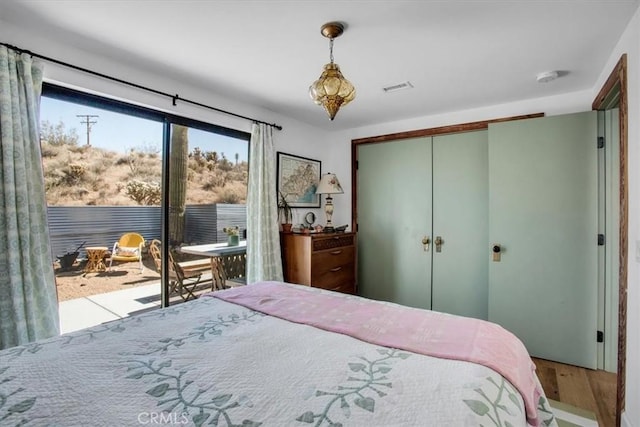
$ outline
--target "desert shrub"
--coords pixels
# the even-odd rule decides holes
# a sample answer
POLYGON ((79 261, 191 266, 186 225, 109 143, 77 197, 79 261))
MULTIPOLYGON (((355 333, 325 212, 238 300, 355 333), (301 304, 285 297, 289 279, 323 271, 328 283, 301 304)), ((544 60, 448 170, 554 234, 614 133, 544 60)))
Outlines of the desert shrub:
POLYGON ((50 189, 55 187, 61 185, 62 181, 66 174, 63 171, 67 162, 63 161, 56 157, 55 160, 45 162, 45 166, 43 168, 45 183, 45 188, 50 189))
POLYGON ((45 175, 44 179, 45 191, 48 193, 53 190, 60 185, 60 177, 53 175, 45 175))
POLYGON ((190 157, 196 160, 200 160, 200 159, 204 160, 204 158, 203 153, 199 147, 195 147, 189 155, 189 157, 190 157))
POLYGON ((85 165, 77 163, 70 163, 64 168, 62 170, 63 175, 61 180, 61 184, 72 186, 77 185, 83 182, 87 175, 87 169, 85 165))
POLYGON ((248 181, 248 175, 247 171, 235 169, 234 171, 230 172, 226 175, 226 179, 231 182, 238 181, 246 184, 248 181))
POLYGON ((131 151, 135 151, 142 154, 152 158, 157 158, 161 150, 159 144, 146 141, 133 148, 131 151))
POLYGON ((109 167, 111 162, 107 159, 103 159, 97 158, 99 159, 96 159, 89 165, 88 170, 92 175, 101 175, 105 172, 106 172, 109 167))
POLYGON ((161 188, 159 182, 147 182, 136 180, 127 181, 125 188, 125 194, 139 205, 152 205, 159 204, 161 200, 161 188))
POLYGON ((74 128, 67 130, 63 122, 59 122, 57 125, 53 125, 48 121, 44 120, 40 126, 40 138, 42 143, 46 143, 52 146, 76 146, 78 143, 78 136, 76 131, 74 128))
POLYGON ((113 151, 107 150, 102 150, 101 155, 102 158, 106 160, 108 160, 112 163, 114 162, 114 158, 118 155, 118 153, 113 151))
POLYGON ((127 165, 129 168, 129 176, 133 178, 137 176, 140 171, 145 156, 144 153, 140 153, 135 151, 134 149, 130 149, 126 154, 119 157, 115 162, 115 166, 127 165))
POLYGON ((220 171, 216 171, 208 176, 207 180, 202 184, 202 189, 209 191, 218 188, 223 187, 227 182, 226 174, 225 174, 220 171))
POLYGON ((225 158, 222 159, 222 160, 218 162, 218 168, 226 172, 233 170, 234 166, 230 161, 225 158))
POLYGON ((233 204, 237 204, 241 202, 241 197, 237 192, 230 188, 225 188, 218 194, 217 203, 233 204))
POLYGON ((58 146, 52 145, 48 143, 43 143, 41 146, 41 156, 44 158, 54 158, 58 156, 61 152, 60 148, 58 146))
POLYGON ((188 169, 197 173, 203 173, 207 168, 207 163, 201 158, 198 160, 193 158, 189 158, 188 161, 188 169))
POLYGON ((129 164, 129 154, 118 157, 115 162, 115 164, 116 166, 127 165, 129 164))
POLYGON ((130 169, 128 176, 129 179, 145 181, 149 182, 154 181, 159 181, 161 177, 161 165, 158 160, 147 157, 136 157, 132 163, 129 163, 130 169))
POLYGON ((205 159, 209 162, 213 163, 214 167, 216 165, 219 159, 218 153, 215 151, 209 151, 205 153, 205 159))
POLYGON ((246 186, 241 183, 237 182, 229 182, 225 187, 218 192, 216 200, 217 203, 222 203, 239 204, 246 203, 247 191, 246 186))
POLYGON ((67 150, 72 153, 78 153, 82 154, 87 152, 91 147, 84 145, 80 146, 74 145, 69 145, 68 147, 67 145, 67 150))

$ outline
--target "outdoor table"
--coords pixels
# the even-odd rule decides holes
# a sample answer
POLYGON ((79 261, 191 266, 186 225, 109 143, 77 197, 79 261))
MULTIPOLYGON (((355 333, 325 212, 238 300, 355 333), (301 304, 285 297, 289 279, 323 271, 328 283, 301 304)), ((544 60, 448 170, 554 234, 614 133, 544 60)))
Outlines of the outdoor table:
POLYGON ((103 260, 106 253, 107 253, 108 249, 107 247, 96 247, 87 247, 85 248, 87 255, 87 263, 84 270, 85 273, 97 272, 102 271, 106 271, 106 266, 103 260))
POLYGON ((235 259, 237 255, 242 255, 246 253, 246 241, 240 241, 238 245, 230 246, 226 243, 205 244, 201 245, 185 246, 180 249, 183 253, 210 257, 212 261, 212 273, 214 286, 220 289, 224 287, 226 283, 216 283, 217 278, 213 270, 214 265, 216 260, 224 272, 224 278, 232 279, 238 277, 245 277, 245 266, 239 269, 237 263, 232 261, 233 267, 229 272, 231 265, 226 265, 230 260, 235 259))
POLYGON ((226 243, 205 244, 201 245, 185 246, 180 248, 181 252, 197 255, 213 257, 235 254, 241 254, 246 252, 246 240, 238 242, 240 243, 236 246, 230 246, 226 243))

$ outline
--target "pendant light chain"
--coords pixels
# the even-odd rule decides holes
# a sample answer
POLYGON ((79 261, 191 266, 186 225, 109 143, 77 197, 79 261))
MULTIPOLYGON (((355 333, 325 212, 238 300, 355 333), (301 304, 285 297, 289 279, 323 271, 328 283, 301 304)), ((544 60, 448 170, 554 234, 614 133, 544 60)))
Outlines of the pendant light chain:
POLYGON ((334 63, 333 50, 334 38, 330 38, 330 63, 332 64, 334 63))

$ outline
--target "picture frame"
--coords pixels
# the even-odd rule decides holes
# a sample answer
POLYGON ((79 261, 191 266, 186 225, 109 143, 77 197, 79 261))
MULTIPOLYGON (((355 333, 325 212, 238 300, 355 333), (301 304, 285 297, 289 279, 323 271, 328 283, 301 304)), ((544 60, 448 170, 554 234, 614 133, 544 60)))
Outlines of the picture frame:
POLYGON ((291 208, 319 208, 321 204, 320 194, 314 194, 321 176, 321 161, 286 153, 282 152, 277 152, 277 174, 276 181, 278 196, 282 193, 288 202, 291 208))

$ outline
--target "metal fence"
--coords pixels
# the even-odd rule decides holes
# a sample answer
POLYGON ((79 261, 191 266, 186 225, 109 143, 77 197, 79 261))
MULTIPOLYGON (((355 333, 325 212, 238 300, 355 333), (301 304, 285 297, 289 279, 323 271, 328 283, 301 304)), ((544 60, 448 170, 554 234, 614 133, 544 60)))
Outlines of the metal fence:
MULTIPOLYGON (((147 240, 160 239, 161 233, 161 208, 157 206, 49 206, 48 215, 52 252, 54 258, 73 251, 84 242, 84 246, 106 246, 110 248, 126 232, 137 232, 147 240)), ((185 244, 206 244, 226 241, 226 234, 222 231, 224 227, 237 226, 242 230, 246 230, 246 206, 237 204, 209 204, 205 205, 186 205, 185 222, 185 244)), ((79 257, 86 257, 82 249, 79 257)))

